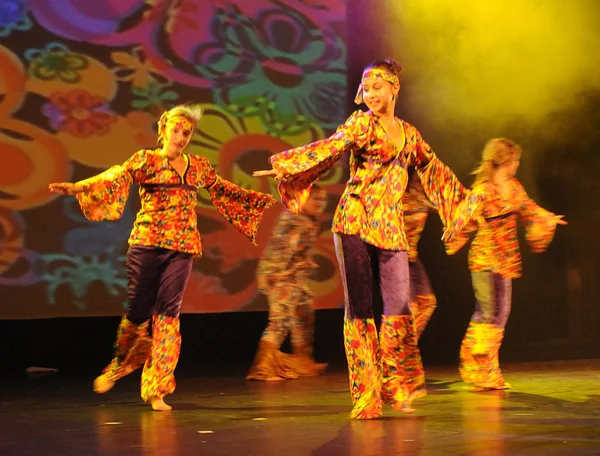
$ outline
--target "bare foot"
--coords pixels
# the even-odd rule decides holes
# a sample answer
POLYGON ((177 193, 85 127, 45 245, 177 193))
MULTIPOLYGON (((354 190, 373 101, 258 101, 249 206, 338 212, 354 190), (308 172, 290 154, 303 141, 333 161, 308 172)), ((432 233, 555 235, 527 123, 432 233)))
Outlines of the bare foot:
POLYGON ((150 399, 150 404, 153 410, 158 411, 168 411, 172 410, 172 407, 166 404, 162 398, 155 397, 150 399))
POLYGON ((403 404, 402 408, 399 410, 405 413, 411 414, 415 412, 416 410, 411 405, 403 404))
POLYGON ((116 382, 110 380, 107 375, 103 374, 96 378, 93 384, 93 389, 97 394, 101 394, 105 393, 111 389, 112 389, 116 382))
POLYGON ((265 377, 265 381, 274 382, 281 381, 285 380, 285 379, 279 376, 274 376, 266 378, 265 377))

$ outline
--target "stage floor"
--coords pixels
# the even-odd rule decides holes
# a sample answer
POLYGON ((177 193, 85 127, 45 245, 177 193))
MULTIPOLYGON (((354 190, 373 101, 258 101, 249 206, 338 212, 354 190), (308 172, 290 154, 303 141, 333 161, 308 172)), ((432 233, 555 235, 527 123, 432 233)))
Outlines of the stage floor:
POLYGON ((416 414, 407 415, 386 406, 383 419, 371 421, 352 421, 347 418, 351 407, 346 372, 338 369, 321 377, 274 383, 244 381, 241 376, 227 375, 212 376, 178 372, 178 390, 166 401, 175 408, 170 412, 154 412, 139 399, 138 374, 125 379, 106 395, 98 396, 91 391, 92 377, 62 373, 46 376, 0 379, 0 455, 78 455, 242 455, 355 455, 359 456, 392 455, 600 455, 600 360, 503 365, 505 377, 513 386, 512 391, 477 393, 465 391, 454 368, 427 368, 429 395, 415 403, 416 414))

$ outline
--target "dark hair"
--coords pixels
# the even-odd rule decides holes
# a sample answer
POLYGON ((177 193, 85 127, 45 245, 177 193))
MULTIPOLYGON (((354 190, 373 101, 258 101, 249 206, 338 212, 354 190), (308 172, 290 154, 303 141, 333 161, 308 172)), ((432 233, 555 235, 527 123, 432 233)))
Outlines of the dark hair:
POLYGON ((385 60, 377 60, 366 66, 365 70, 373 68, 384 69, 393 74, 397 76, 399 80, 400 80, 403 73, 403 69, 401 65, 397 61, 393 59, 387 59, 385 60))

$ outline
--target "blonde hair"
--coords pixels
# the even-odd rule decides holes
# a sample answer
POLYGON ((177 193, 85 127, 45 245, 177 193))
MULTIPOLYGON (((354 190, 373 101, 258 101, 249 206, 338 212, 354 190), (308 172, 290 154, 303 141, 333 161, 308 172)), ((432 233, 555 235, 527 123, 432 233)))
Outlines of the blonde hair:
POLYGON ((474 185, 491 180, 492 177, 497 168, 506 163, 515 160, 519 160, 523 151, 520 146, 512 140, 505 138, 494 138, 487 142, 482 152, 482 159, 480 165, 471 174, 476 175, 474 185))
POLYGON ((195 127, 203 115, 203 111, 199 105, 178 105, 163 113, 158 122, 158 138, 157 143, 159 147, 163 147, 165 130, 168 120, 174 117, 183 117, 190 121, 195 127))

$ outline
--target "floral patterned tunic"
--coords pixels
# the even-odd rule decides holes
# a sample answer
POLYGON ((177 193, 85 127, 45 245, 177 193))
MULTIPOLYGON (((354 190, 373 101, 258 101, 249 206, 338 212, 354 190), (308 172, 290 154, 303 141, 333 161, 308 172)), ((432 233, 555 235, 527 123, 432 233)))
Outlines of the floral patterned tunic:
POLYGON ((405 145, 400 150, 391 139, 377 117, 371 113, 358 110, 329 138, 282 152, 271 157, 270 161, 274 169, 285 177, 278 187, 283 203, 293 212, 299 212, 308 198, 311 184, 328 170, 346 151, 350 152, 350 178, 342 195, 334 216, 332 231, 352 235, 359 235, 364 241, 382 249, 397 250, 406 250, 408 246, 404 228, 402 199, 408 180, 407 167, 417 166, 427 195, 437 206, 443 221, 448 220, 459 191, 462 187, 454 175, 433 153, 416 128, 403 120, 397 119, 405 132, 405 145))
POLYGON ((131 183, 138 183, 141 203, 128 244, 160 247, 192 254, 198 258, 202 251, 195 210, 198 190, 204 188, 208 190, 212 201, 218 211, 231 223, 254 243, 262 212, 276 200, 270 195, 243 189, 219 177, 206 158, 190 154, 183 155, 188 165, 182 176, 170 165, 168 159, 158 150, 140 150, 122 165, 117 165, 98 175, 79 182, 86 190, 76 195, 86 219, 96 221, 117 219, 123 214, 131 183))
POLYGON ((553 238, 556 226, 556 215, 540 207, 529 197, 520 183, 516 178, 511 178, 509 182, 511 195, 505 199, 498 191, 494 183, 488 181, 477 185, 473 189, 469 198, 458 206, 456 214, 456 222, 453 226, 452 235, 446 246, 448 253, 452 254, 458 251, 467 242, 469 233, 477 231, 469 252, 469 269, 473 271, 490 271, 507 278, 521 278, 522 267, 517 234, 517 220, 521 219, 526 229, 526 239, 535 253, 544 252, 553 238))

